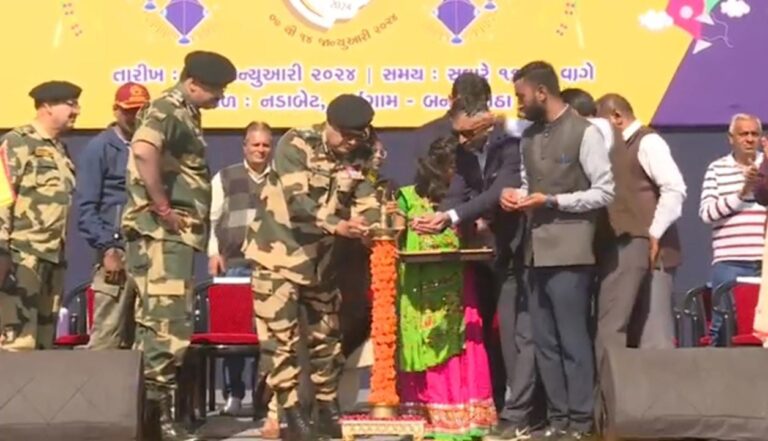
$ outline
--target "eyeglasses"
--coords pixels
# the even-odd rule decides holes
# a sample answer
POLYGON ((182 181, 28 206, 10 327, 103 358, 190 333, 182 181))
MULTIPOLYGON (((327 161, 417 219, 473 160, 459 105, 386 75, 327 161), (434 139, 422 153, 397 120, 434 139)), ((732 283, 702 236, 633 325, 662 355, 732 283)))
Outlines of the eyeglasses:
POLYGON ((365 142, 371 140, 373 133, 370 127, 360 131, 354 130, 338 130, 344 140, 351 143, 360 143, 365 142))
POLYGON ((455 131, 454 129, 453 133, 456 137, 460 137, 466 139, 464 140, 470 141, 484 134, 489 132, 492 127, 480 127, 475 129, 455 131))

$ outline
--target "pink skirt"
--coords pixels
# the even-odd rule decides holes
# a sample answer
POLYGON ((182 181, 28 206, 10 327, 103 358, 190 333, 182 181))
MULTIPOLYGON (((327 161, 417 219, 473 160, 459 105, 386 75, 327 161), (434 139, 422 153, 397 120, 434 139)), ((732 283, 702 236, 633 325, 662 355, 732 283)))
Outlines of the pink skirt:
POLYGON ((419 414, 426 417, 430 426, 431 437, 457 439, 483 436, 497 423, 497 416, 493 399, 489 365, 483 341, 483 323, 477 307, 477 296, 473 271, 467 267, 464 272, 464 287, 463 291, 465 332, 465 343, 463 352, 424 372, 398 372, 398 387, 403 410, 411 414, 419 414))

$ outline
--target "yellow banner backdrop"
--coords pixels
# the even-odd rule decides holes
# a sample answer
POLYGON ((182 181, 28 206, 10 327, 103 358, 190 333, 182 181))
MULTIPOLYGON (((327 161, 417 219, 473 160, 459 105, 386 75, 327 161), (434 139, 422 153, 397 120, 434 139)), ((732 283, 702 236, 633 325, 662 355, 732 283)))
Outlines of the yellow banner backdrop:
POLYGON ((111 107, 116 87, 127 80, 146 84, 154 96, 177 81, 185 54, 193 50, 215 50, 231 58, 239 70, 239 79, 230 86, 219 110, 204 113, 205 127, 238 128, 253 120, 264 120, 277 127, 301 126, 322 120, 325 106, 338 93, 355 93, 367 97, 377 110, 376 126, 415 127, 444 113, 452 80, 463 70, 473 69, 489 78, 495 95, 493 106, 500 111, 512 111, 516 105, 510 80, 514 71, 530 60, 543 59, 552 63, 560 74, 562 87, 582 87, 596 94, 619 91, 629 97, 641 119, 650 120, 692 39, 683 32, 649 32, 639 19, 647 10, 664 10, 668 0, 621 1, 611 0, 248 0, 29 0, 3 2, 0 38, 4 43, 5 64, 0 76, 5 91, 0 106, 0 127, 11 127, 25 122, 32 116, 32 100, 26 95, 35 84, 52 79, 71 80, 82 87, 80 128, 100 128, 112 121, 111 107))

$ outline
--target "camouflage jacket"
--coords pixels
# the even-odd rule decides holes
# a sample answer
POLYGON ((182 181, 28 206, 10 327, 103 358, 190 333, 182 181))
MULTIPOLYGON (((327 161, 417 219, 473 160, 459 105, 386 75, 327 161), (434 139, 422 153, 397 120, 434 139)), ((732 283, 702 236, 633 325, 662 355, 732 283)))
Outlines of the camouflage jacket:
POLYGON ((63 142, 46 135, 44 129, 33 123, 12 130, 0 139, 0 145, 5 144, 11 183, 17 195, 15 202, 7 207, 0 208, 0 249, 7 251, 13 250, 33 255, 50 262, 57 263, 64 261, 64 246, 67 228, 67 223, 75 182, 74 167, 63 142))
POLYGON ((363 216, 371 225, 379 219, 379 206, 372 183, 366 177, 370 170, 373 155, 371 148, 359 148, 347 157, 337 159, 322 140, 323 126, 316 126, 306 130, 291 129, 280 140, 275 150, 271 169, 261 194, 262 203, 247 233, 244 248, 246 258, 281 275, 297 284, 313 286, 329 280, 334 270, 330 264, 335 240, 335 229, 339 222, 354 216, 363 216))
POLYGON ((133 154, 129 157, 126 176, 127 201, 123 211, 122 228, 127 237, 138 234, 161 240, 178 241, 202 251, 205 247, 211 190, 209 169, 206 158, 206 145, 202 134, 200 110, 187 102, 181 87, 177 85, 143 108, 138 115, 137 128, 131 142, 144 141, 157 147, 161 153, 161 177, 172 208, 187 218, 191 227, 177 234, 164 230, 151 209, 151 202, 137 169, 133 154))

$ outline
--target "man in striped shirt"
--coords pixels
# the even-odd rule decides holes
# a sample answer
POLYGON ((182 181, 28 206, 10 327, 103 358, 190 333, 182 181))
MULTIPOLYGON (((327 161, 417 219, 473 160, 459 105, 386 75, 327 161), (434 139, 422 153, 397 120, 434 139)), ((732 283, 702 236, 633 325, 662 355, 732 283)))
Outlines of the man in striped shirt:
MULTIPOLYGON (((744 114, 736 114, 731 120, 728 136, 732 152, 716 160, 709 165, 704 178, 699 213, 700 218, 706 223, 712 225, 713 233, 713 264, 710 282, 713 289, 738 277, 760 276, 761 270, 766 220, 766 209, 754 200, 753 189, 758 180, 758 168, 763 160, 763 154, 759 151, 762 132, 760 120, 756 116, 744 114)), ((723 317, 713 310, 713 318, 710 328, 711 345, 724 345, 722 331, 723 317)))

